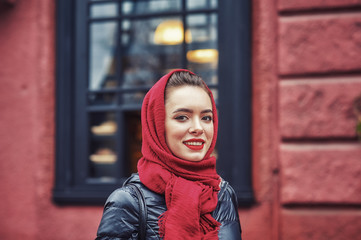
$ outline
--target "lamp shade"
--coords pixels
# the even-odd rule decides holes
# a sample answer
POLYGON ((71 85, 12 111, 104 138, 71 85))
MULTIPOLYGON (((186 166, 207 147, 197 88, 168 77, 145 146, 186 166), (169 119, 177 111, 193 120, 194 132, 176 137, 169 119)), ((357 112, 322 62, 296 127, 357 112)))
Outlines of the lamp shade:
POLYGON ((198 63, 213 63, 217 61, 218 59, 218 50, 214 49, 198 49, 196 50, 191 50, 187 52, 187 60, 191 62, 198 63))
MULTIPOLYGON (((177 20, 168 20, 164 21, 158 25, 155 31, 154 37, 154 41, 156 44, 163 45, 174 45, 181 44, 183 41, 184 37, 184 33, 183 24, 181 21, 177 20)), ((186 36, 186 42, 189 43, 192 41, 191 33, 188 29, 185 34, 186 36)))

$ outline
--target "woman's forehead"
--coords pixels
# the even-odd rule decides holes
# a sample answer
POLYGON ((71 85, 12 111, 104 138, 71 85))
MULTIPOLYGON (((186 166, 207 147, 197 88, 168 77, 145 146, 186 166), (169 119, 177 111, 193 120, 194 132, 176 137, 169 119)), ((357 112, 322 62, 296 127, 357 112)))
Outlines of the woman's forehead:
POLYGON ((173 87, 168 89, 165 101, 165 105, 169 105, 178 106, 182 105, 189 106, 207 106, 211 108, 212 108, 212 104, 211 99, 207 92, 203 89, 199 87, 193 86, 183 86, 179 87, 173 87))

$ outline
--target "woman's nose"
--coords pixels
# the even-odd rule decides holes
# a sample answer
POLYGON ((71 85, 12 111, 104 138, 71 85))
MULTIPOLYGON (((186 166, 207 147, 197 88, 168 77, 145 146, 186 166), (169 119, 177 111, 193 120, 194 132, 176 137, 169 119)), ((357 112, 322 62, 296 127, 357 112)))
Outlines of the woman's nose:
POLYGON ((189 130, 190 132, 191 133, 197 135, 199 135, 203 133, 204 131, 204 130, 202 126, 200 121, 198 120, 194 120, 193 122, 192 120, 192 125, 189 130))

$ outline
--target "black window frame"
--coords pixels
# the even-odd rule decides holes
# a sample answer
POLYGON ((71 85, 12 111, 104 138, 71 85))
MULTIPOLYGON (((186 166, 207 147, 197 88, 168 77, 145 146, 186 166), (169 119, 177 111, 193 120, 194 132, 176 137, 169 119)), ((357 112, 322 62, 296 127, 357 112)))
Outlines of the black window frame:
MULTIPOLYGON (((218 4, 218 31, 219 57, 218 72, 219 84, 218 88, 219 94, 219 100, 218 105, 220 109, 219 130, 217 147, 220 156, 217 163, 217 169, 221 176, 230 183, 235 190, 240 205, 249 205, 253 203, 253 197, 251 167, 251 91, 251 0, 240 1, 236 0, 220 0, 218 4)), ((75 89, 82 89, 75 85, 81 83, 74 81, 87 71, 77 64, 75 54, 79 47, 74 40, 77 36, 75 30, 79 18, 86 18, 83 11, 78 11, 77 1, 69 0, 56 0, 56 137, 55 182, 53 193, 53 200, 59 204, 103 204, 109 194, 115 189, 122 185, 125 178, 120 178, 117 182, 100 184, 96 183, 77 184, 74 173, 83 166, 75 159, 79 158, 75 143, 83 141, 86 136, 75 135, 74 121, 82 121, 85 119, 75 119, 75 103, 80 101, 75 97, 83 93, 75 92, 75 89)))

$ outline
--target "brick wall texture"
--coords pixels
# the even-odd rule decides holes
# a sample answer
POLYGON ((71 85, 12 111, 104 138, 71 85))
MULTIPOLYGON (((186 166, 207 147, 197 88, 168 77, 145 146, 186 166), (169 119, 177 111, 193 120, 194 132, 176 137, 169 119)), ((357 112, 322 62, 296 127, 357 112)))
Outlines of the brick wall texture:
POLYGON ((280 239, 291 240, 361 239, 361 142, 356 135, 357 115, 354 109, 354 102, 361 94, 361 0, 308 0, 300 1, 278 0, 278 67, 279 89, 278 93, 279 127, 281 142, 279 153, 280 183, 280 239))

